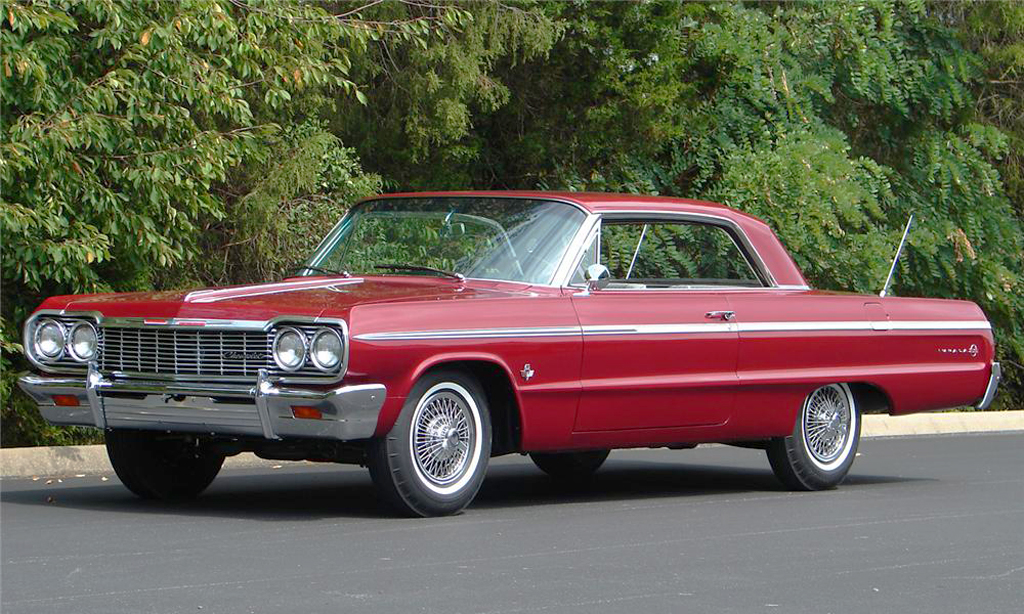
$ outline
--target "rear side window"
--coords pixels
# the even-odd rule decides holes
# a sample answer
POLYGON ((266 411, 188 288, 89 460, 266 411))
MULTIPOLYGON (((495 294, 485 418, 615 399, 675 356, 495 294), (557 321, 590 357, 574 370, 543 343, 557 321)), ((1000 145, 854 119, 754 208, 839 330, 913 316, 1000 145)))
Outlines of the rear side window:
POLYGON ((610 271, 611 287, 736 286, 760 287, 762 284, 750 263, 728 230, 720 226, 693 222, 639 221, 612 221, 602 222, 600 241, 600 260, 610 271))

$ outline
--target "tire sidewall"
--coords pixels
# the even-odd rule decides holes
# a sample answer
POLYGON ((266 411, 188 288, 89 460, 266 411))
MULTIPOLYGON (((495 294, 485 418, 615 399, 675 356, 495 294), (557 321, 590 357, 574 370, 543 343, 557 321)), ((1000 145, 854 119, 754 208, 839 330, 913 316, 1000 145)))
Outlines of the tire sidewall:
POLYGON ((805 416, 809 400, 818 389, 808 395, 803 404, 792 434, 792 444, 790 448, 793 462, 800 465, 799 476, 813 488, 828 488, 839 484, 846 476, 854 461, 858 449, 862 419, 855 397, 846 383, 833 384, 840 389, 850 405, 851 422, 848 439, 844 445, 843 452, 835 459, 827 463, 817 459, 808 447, 805 435, 805 416))
POLYGON ((420 515, 440 515, 458 512, 471 502, 483 482, 491 450, 491 424, 485 394, 475 378, 460 371, 440 370, 426 375, 419 380, 410 392, 395 425, 385 438, 387 461, 395 488, 406 507, 420 515), (469 466, 464 475, 451 485, 439 486, 425 477, 413 455, 414 418, 422 409, 424 402, 439 391, 450 391, 462 397, 469 409, 472 423, 477 430, 469 466))

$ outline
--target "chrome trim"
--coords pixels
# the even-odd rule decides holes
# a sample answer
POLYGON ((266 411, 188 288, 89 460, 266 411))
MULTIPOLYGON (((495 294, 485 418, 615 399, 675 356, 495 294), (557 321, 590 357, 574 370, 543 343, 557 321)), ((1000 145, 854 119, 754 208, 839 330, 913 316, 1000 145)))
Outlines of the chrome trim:
POLYGON ((363 341, 429 340, 444 339, 515 338, 536 337, 581 336, 581 329, 577 326, 551 326, 549 327, 514 328, 493 328, 413 331, 369 333, 355 335, 353 339, 363 341))
POLYGON ((341 365, 345 351, 345 341, 335 328, 326 327, 322 327, 313 334, 309 343, 308 352, 308 356, 313 365, 326 373, 328 373, 341 365), (323 335, 333 335, 339 342, 341 346, 341 355, 339 355, 337 364, 332 366, 322 366, 316 357, 315 346, 317 339, 323 335))
MULTIPOLYGON (((731 331, 741 333, 778 332, 873 331, 873 321, 810 321, 788 322, 742 322, 731 320, 727 322, 666 323, 662 324, 627 324, 576 326, 557 326, 522 328, 489 328, 411 331, 368 333, 356 335, 352 338, 361 341, 395 341, 457 339, 480 339, 570 336, 688 334, 718 334, 731 331)), ((988 330, 992 326, 986 321, 891 321, 892 330, 988 330)))
MULTIPOLYGON (((572 284, 572 279, 576 269, 581 263, 587 252, 591 247, 591 241, 600 241, 600 236, 601 224, 600 215, 594 214, 596 223, 589 229, 581 245, 577 247, 571 244, 567 252, 574 248, 578 252, 573 257, 565 274, 565 283, 561 286, 566 287, 577 288, 581 286, 585 288, 584 292, 589 292, 585 279, 584 284, 576 285, 572 284)), ((597 245, 598 251, 600 251, 600 245, 597 245)))
MULTIPOLYGON (((60 310, 44 309, 35 312, 28 317, 23 326, 22 335, 24 354, 31 364, 43 371, 51 373, 78 374, 84 373, 85 365, 80 363, 73 367, 56 365, 52 362, 43 361, 34 355, 34 327, 39 320, 45 318, 65 318, 72 319, 76 318, 89 319, 97 323, 102 320, 102 314, 93 311, 60 310)), ((102 338, 99 345, 102 351, 102 338)))
POLYGON ((704 317, 708 319, 716 319, 725 321, 729 321, 735 319, 735 312, 730 310, 718 310, 706 312, 704 317))
MULTIPOLYGON (((637 209, 639 210, 615 210, 603 211, 598 215, 602 221, 606 219, 634 219, 647 221, 652 219, 693 221, 727 227, 733 234, 734 241, 738 239, 741 243, 740 247, 746 257, 753 260, 750 264, 767 282, 769 286, 757 288, 757 290, 776 289, 780 287, 754 245, 739 225, 729 218, 710 214, 690 212, 672 212, 660 210, 637 209)), ((570 286, 571 278, 563 277, 561 286, 570 286)), ((583 254, 581 248, 577 248, 576 263, 582 258, 583 254)))
MULTIPOLYGON (((805 321, 783 322, 743 322, 738 322, 739 332, 804 332, 850 330, 874 330, 876 323, 872 321, 805 321)), ((987 321, 923 321, 890 321, 890 330, 991 330, 991 324, 987 321)))
MULTIPOLYGON (((557 282, 562 278, 566 260, 572 254, 583 228, 593 224, 600 216, 574 201, 554 196, 496 195, 492 196, 468 194, 439 196, 409 195, 402 196, 382 194, 356 202, 320 241, 308 261, 315 266, 321 263, 328 248, 328 241, 347 220, 359 205, 385 200, 408 200, 432 198, 442 199, 470 199, 491 198, 497 200, 515 200, 553 202, 571 206, 584 214, 585 218, 573 239, 565 249, 549 283, 533 283, 514 280, 469 277, 465 280, 496 281, 511 283, 521 283, 532 286, 549 287, 561 287, 567 284, 557 282)), ((297 277, 308 277, 312 275, 300 275, 297 277)))
POLYGON ((95 362, 89 362, 85 385, 85 390, 89 405, 92 411, 94 420, 96 426, 102 429, 106 428, 106 420, 99 394, 103 381, 102 377, 98 370, 95 362))
POLYGON ((271 352, 272 358, 277 366, 284 371, 289 372, 294 372, 300 370, 307 362, 309 351, 309 344, 303 331, 292 326, 282 326, 276 332, 271 343, 271 352), (278 356, 278 343, 283 336, 288 333, 293 333, 298 336, 302 343, 302 352, 301 359, 297 365, 291 367, 284 365, 278 356))
POLYGON ((554 271, 551 280, 551 286, 561 287, 569 285, 574 271, 578 263, 583 257, 590 240, 594 233, 599 231, 601 215, 587 212, 587 216, 574 237, 564 251, 562 257, 554 271))
POLYGON ((36 353, 39 360, 46 363, 54 363, 60 361, 64 356, 67 351, 68 337, 69 328, 57 319, 50 317, 38 319, 32 333, 32 342, 31 346, 34 353, 36 353), (53 356, 49 356, 39 348, 40 343, 39 338, 40 330, 51 323, 58 327, 62 341, 59 345, 57 354, 53 356))
POLYGON ((990 406, 995 397, 1001 378, 1001 364, 998 362, 993 362, 991 366, 991 372, 989 381, 983 396, 975 407, 979 410, 985 410, 990 406))
POLYGON ((69 327, 65 341, 67 354, 76 361, 85 363, 98 358, 100 351, 100 338, 98 330, 92 323, 87 320, 82 320, 69 327), (93 356, 82 358, 74 351, 74 331, 83 326, 89 327, 92 331, 96 340, 93 356))
POLYGON ((258 284, 231 288, 215 289, 206 289, 191 292, 184 297, 183 302, 188 303, 211 303, 236 299, 307 290, 328 289, 332 287, 364 283, 365 279, 361 278, 342 277, 338 279, 317 279, 258 284), (253 290, 250 292, 244 292, 247 288, 253 290), (241 292, 233 295, 232 292, 241 292))
MULTIPOLYGON (((345 319, 319 316, 280 316, 267 320, 248 320, 192 318, 134 317, 105 317, 99 311, 45 309, 35 312, 26 320, 23 330, 24 353, 33 366, 47 373, 84 375, 86 365, 66 367, 40 361, 30 351, 32 340, 30 335, 37 320, 46 317, 81 318, 88 319, 95 323, 100 339, 98 360, 104 350, 103 332, 104 328, 136 328, 140 329, 178 327, 182 330, 247 330, 268 332, 275 327, 283 325, 320 325, 340 328, 343 344, 342 361, 337 372, 314 376, 292 376, 287 374, 273 377, 275 381, 283 383, 332 384, 342 380, 347 370, 349 359, 349 329, 345 319)), ((253 382, 253 376, 178 375, 137 372, 121 370, 108 372, 115 377, 164 381, 204 381, 253 382)))
POLYGON ((683 334, 714 334, 736 332, 736 325, 731 323, 684 323, 680 324, 637 324, 615 325, 595 325, 583 327, 583 334, 587 336, 626 335, 660 335, 683 334))
POLYGON ((267 439, 277 439, 272 427, 268 402, 268 397, 273 392, 273 387, 269 381, 267 369, 260 369, 258 373, 257 383, 254 389, 255 403, 264 437, 267 439))
MULTIPOLYGON (((281 317, 271 320, 246 320, 195 318, 126 317, 111 317, 102 319, 101 327, 134 328, 144 329, 176 327, 186 330, 268 330, 281 317)), ((290 321, 295 321, 302 318, 286 318, 290 321)))
POLYGON ((380 384, 364 384, 325 390, 285 388, 272 385, 264 372, 256 385, 163 382, 159 381, 121 381, 104 378, 93 366, 86 378, 51 377, 24 372, 18 379, 19 386, 36 401, 42 414, 50 423, 95 426, 101 428, 125 428, 234 435, 262 436, 269 439, 308 437, 347 441, 372 437, 387 394, 386 387, 380 384), (321 420, 295 419, 291 408, 294 403, 319 408, 324 416, 321 420), (55 393, 77 396, 81 406, 56 406, 51 398, 55 393))

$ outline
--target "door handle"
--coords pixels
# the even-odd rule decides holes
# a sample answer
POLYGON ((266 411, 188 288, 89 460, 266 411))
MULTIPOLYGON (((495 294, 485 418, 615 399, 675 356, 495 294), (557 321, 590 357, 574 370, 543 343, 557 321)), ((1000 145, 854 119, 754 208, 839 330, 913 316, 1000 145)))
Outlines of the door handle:
POLYGON ((734 319, 735 315, 735 311, 710 311, 705 314, 705 319, 716 319, 725 321, 729 321, 734 319))

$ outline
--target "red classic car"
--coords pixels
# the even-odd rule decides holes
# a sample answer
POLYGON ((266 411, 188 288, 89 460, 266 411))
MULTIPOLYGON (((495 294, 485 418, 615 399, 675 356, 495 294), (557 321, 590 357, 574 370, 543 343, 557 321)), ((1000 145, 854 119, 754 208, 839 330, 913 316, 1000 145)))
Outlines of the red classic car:
POLYGON ((141 497, 194 497, 211 483, 226 456, 249 450, 264 458, 365 464, 384 499, 403 513, 426 516, 459 512, 475 497, 491 456, 527 452, 542 470, 561 479, 581 479, 598 469, 613 448, 692 445, 714 441, 764 448, 776 476, 789 488, 811 490, 833 487, 845 477, 854 459, 864 412, 903 414, 992 401, 999 378, 990 324, 977 305, 963 301, 884 297, 812 290, 770 227, 752 216, 709 202, 625 195, 530 192, 390 194, 356 204, 293 275, 278 283, 193 291, 65 296, 48 298, 24 325, 24 347, 37 372, 24 374, 19 381, 50 423, 104 428, 110 460, 124 486, 141 497))

